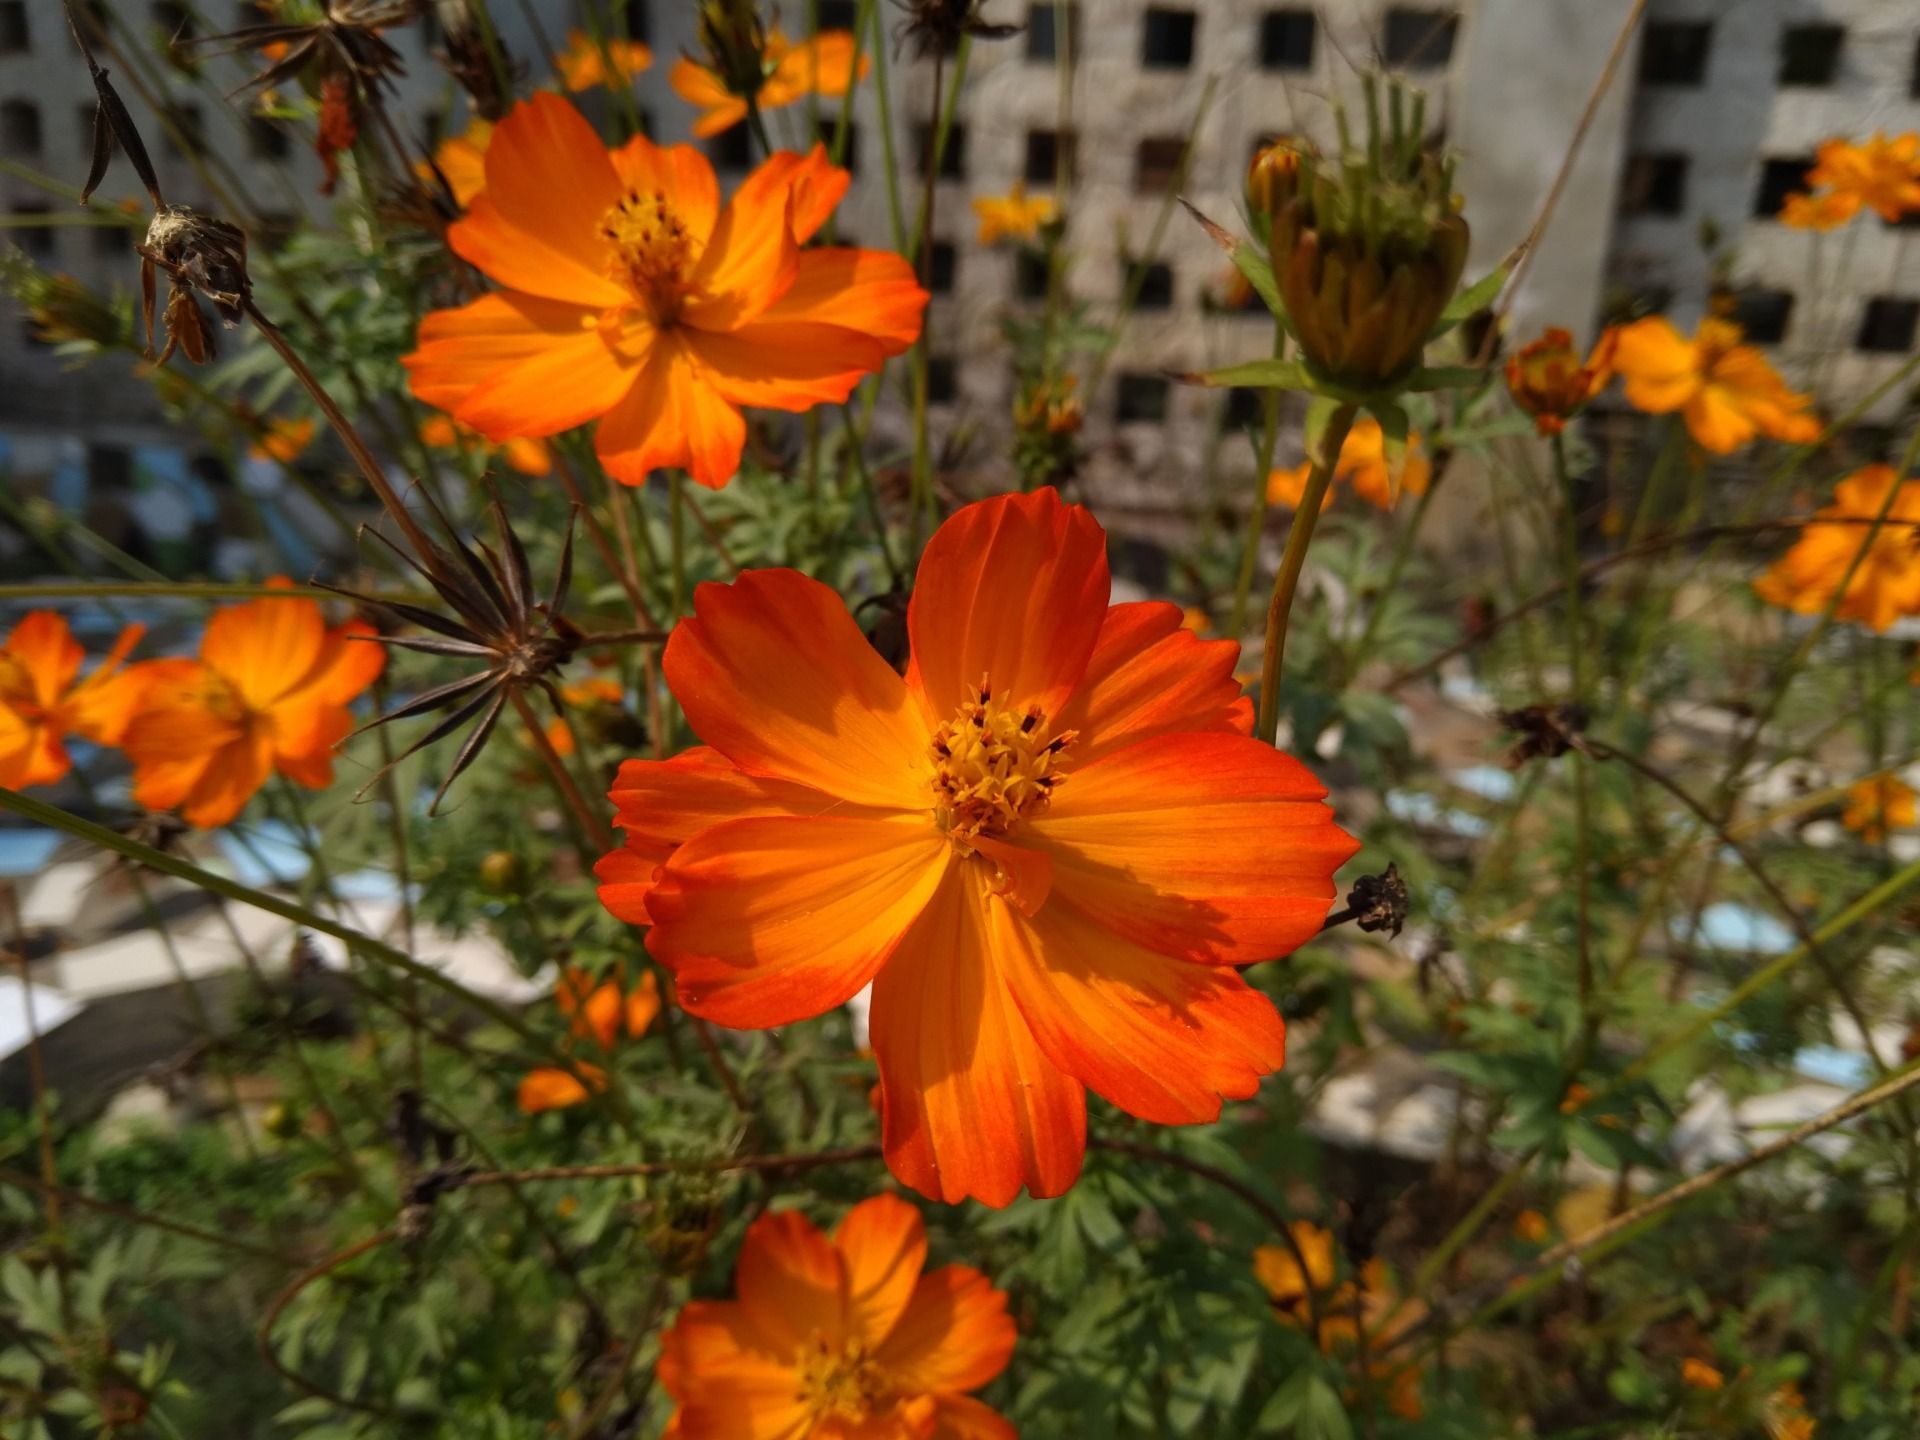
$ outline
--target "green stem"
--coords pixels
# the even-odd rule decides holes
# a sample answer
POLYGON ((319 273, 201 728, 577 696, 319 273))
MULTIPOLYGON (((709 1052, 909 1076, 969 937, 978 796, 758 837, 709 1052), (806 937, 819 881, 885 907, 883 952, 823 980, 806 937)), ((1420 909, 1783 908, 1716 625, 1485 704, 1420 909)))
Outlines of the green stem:
POLYGON ((1271 745, 1277 737, 1280 681, 1290 613, 1305 559, 1337 461, 1357 411, 1352 404, 1342 404, 1332 412, 1318 441, 1304 493, 1289 530, 1287 544, 1267 612, 1257 736, 1271 745))
MULTIPOLYGON (((1581 1051, 1588 1049, 1600 1023, 1593 1006, 1595 987, 1591 953, 1590 814, 1587 757, 1577 752, 1571 757, 1574 765, 1575 855, 1577 890, 1577 983, 1581 1025, 1581 1051)), ((1553 435, 1550 448, 1562 503, 1562 559, 1564 568, 1568 633, 1568 661, 1572 701, 1582 707, 1586 701, 1578 520, 1574 480, 1570 472, 1563 434, 1553 435)))

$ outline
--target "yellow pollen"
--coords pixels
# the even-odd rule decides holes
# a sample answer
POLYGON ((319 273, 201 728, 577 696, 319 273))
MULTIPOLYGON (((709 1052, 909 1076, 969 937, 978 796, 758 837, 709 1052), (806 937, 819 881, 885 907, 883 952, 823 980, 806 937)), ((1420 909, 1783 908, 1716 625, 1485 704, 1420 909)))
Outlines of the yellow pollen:
POLYGON ((1058 769, 1063 752, 1075 737, 1073 731, 1050 737, 1043 716, 1036 708, 1014 711, 1007 697, 994 698, 984 678, 974 699, 959 706, 955 718, 936 730, 930 749, 934 765, 933 785, 935 821, 962 847, 977 835, 1002 836, 1022 818, 1042 810, 1064 777, 1058 769))
POLYGON ((831 1349, 823 1337, 815 1333, 801 1358, 798 1400, 807 1407, 816 1421, 830 1417, 862 1422, 885 1404, 888 1390, 881 1369, 858 1342, 851 1342, 842 1350, 831 1349))
POLYGON ((686 280, 701 247, 669 204, 663 191, 645 195, 632 191, 604 215, 600 232, 613 251, 608 264, 608 276, 626 284, 659 324, 672 320, 687 292, 686 280))

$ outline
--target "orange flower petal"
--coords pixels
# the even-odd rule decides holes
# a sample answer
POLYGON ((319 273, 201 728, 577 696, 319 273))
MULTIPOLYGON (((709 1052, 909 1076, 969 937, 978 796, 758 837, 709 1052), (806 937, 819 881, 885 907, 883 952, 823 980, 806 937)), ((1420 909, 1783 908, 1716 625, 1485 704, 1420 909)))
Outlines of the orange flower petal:
POLYGON ((832 325, 812 323, 771 323, 761 319, 732 332, 711 332, 690 328, 684 332, 685 342, 699 363, 703 378, 730 404, 800 412, 820 403, 843 403, 864 377, 882 368, 887 355, 874 337, 832 325))
POLYGON ((624 997, 618 984, 609 981, 599 985, 589 994, 570 1028, 575 1035, 591 1037, 601 1050, 612 1050, 624 1010, 624 997))
POLYGON ((448 241, 454 250, 501 283, 532 294, 599 307, 622 304, 627 292, 606 275, 606 246, 600 232, 607 212, 621 199, 622 188, 606 147, 574 105, 549 92, 540 92, 517 106, 494 129, 485 160, 486 188, 474 201, 467 216, 449 228, 448 241))
POLYGON ((757 1333, 779 1355, 795 1354, 817 1337, 836 1350, 847 1333, 846 1278, 841 1254, 822 1232, 796 1210, 762 1215, 749 1226, 736 1266, 735 1279, 742 1314, 757 1333))
POLYGON ((663 762, 632 760, 623 762, 609 796, 616 808, 615 823, 625 831, 625 847, 602 858, 594 871, 601 880, 600 899, 615 916, 634 924, 652 924, 644 904, 658 868, 678 846, 696 834, 723 821, 753 816, 818 814, 842 808, 842 802, 818 790, 790 782, 750 777, 711 747, 699 746, 663 762))
POLYGON ((1075 768, 1082 768, 1137 740, 1168 733, 1222 732, 1244 735, 1251 733, 1254 710, 1233 673, 1239 657, 1239 643, 1229 640, 1203 640, 1185 627, 1180 609, 1165 602, 1133 602, 1109 607, 1082 681, 1056 720, 1056 727, 1080 732, 1071 752, 1075 768))
POLYGON ((624 483, 638 485, 655 469, 675 466, 685 468, 696 481, 711 488, 721 488, 737 470, 745 440, 745 420, 697 370, 679 332, 662 332, 656 337, 645 367, 623 399, 605 415, 595 434, 596 452, 610 475, 624 483))
MULTIPOLYGON (((590 1094, 586 1084, 575 1074, 556 1068, 540 1068, 529 1072, 522 1080, 517 1090, 516 1103, 521 1112, 531 1114, 561 1108, 568 1108, 585 1102, 590 1094)), ((599 1090, 605 1089, 605 1075, 597 1067, 581 1064, 576 1067, 599 1090)))
POLYGON ((929 730, 902 681, 866 641, 836 591, 792 570, 770 569, 746 572, 730 585, 703 583, 694 594, 694 616, 678 623, 665 651, 664 672, 695 733, 729 759, 752 774, 805 784, 854 804, 925 811, 930 793, 929 730))
POLYGON ((833 816, 809 818, 761 818, 732 821, 701 832, 669 859, 646 903, 655 923, 647 938, 648 950, 677 975, 680 1001, 690 1012, 735 1028, 762 1028, 803 1020, 843 1003, 873 979, 938 888, 952 847, 922 816, 876 819, 833 816))
POLYGON ((326 644, 327 628, 317 603, 303 598, 262 598, 219 609, 209 620, 200 647, 201 658, 231 684, 251 707, 266 710, 307 683, 326 644))
POLYGON ((967 1395, 938 1395, 933 1397, 933 1428, 929 1440, 1017 1440, 1017 1431, 1011 1424, 985 1404, 967 1395))
MULTIPOLYGON (((1008 1204, 1024 1185, 1038 1198, 1062 1194, 1077 1177, 1085 1144, 1084 1088, 1045 1059, 1010 996, 986 937, 986 896, 979 866, 959 865, 875 980, 870 1025, 881 1081, 883 1143, 889 1166, 898 1179, 929 1197, 955 1203, 970 1196, 996 1208, 1008 1204)), ((893 1337, 908 1328, 911 1310, 893 1337)))
POLYGON ((1083 675, 1103 623, 1110 590, 1104 532, 1085 507, 1064 505, 1050 486, 1028 495, 1001 496, 965 507, 948 519, 933 536, 922 556, 908 617, 913 655, 907 678, 934 724, 943 723, 985 683, 996 697, 1007 695, 1015 708, 1036 705, 1046 717, 1056 716, 1083 675))
POLYGON ((1316 933, 1334 896, 1333 874, 1358 848, 1358 842, 1335 825, 1319 781, 1297 761, 1259 742, 1233 735, 1165 735, 1146 740, 1072 773, 1047 810, 1030 821, 1027 841, 1054 857, 1054 893, 1117 934, 1162 953, 1215 963, 1245 964, 1287 953, 1316 933))
POLYGON ((671 88, 684 100, 703 110, 691 129, 697 138, 707 138, 723 132, 746 118, 747 108, 744 100, 731 94, 717 75, 683 56, 674 65, 669 76, 671 88))
POLYGON ((1022 1013, 1047 1059, 1129 1114, 1164 1125, 1216 1121, 1223 1099, 1246 1099, 1285 1062, 1285 1027, 1273 1004, 1228 967, 1198 965, 1141 948, 1105 929, 1070 906, 1054 905, 1021 924, 1003 913, 994 938, 1022 1013))
POLYGON ((51 708, 65 694, 78 674, 84 659, 84 649, 73 637, 65 619, 53 611, 34 611, 19 619, 0 646, 0 653, 20 668, 28 682, 28 693, 39 705, 51 708))
POLYGON ((718 180, 710 160, 698 148, 688 145, 659 146, 641 134, 611 152, 611 161, 625 192, 661 196, 693 240, 704 246, 712 233, 720 208, 718 180))
POLYGON ((813 321, 858 331, 877 340, 887 355, 899 355, 919 337, 928 296, 903 258, 890 252, 831 247, 801 252, 794 281, 783 296, 761 314, 761 321, 813 321))
POLYGON ((977 1269, 953 1264, 922 1275, 891 1333, 875 1352, 875 1360, 903 1392, 953 1396, 985 1386, 1005 1369, 1017 1338, 1013 1320, 1006 1312, 1007 1299, 977 1269))
POLYGON ((888 1336, 907 1307, 921 1279, 927 1252, 925 1224, 918 1209, 897 1195, 880 1194, 858 1203, 841 1221, 833 1237, 843 1259, 847 1283, 847 1311, 849 1337, 872 1350, 888 1336))
POLYGON ((629 1038, 639 1038, 645 1035, 659 1012, 662 1004, 657 976, 650 970, 642 975, 640 981, 626 997, 624 1015, 626 1031, 629 1038))
POLYGON ((493 441, 555 434, 605 414, 619 404, 640 377, 640 366, 624 361, 609 348, 596 329, 576 329, 568 334, 544 333, 543 343, 520 360, 490 371, 456 404, 456 418, 493 441))
POLYGON ((287 712, 285 706, 275 717, 274 767, 288 778, 308 788, 319 789, 331 785, 333 777, 333 750, 353 729, 352 717, 344 707, 313 704, 287 712))
POLYGON ((772 1352, 770 1341, 755 1328, 739 1303, 695 1300, 686 1304, 663 1339, 657 1374, 663 1386, 679 1405, 666 1433, 689 1437, 718 1435, 742 1437, 746 1440, 796 1440, 806 1434, 811 1416, 801 1396, 796 1364, 772 1352))
POLYGON ((712 235, 689 279, 691 291, 680 313, 683 323, 697 328, 722 331, 735 329, 758 316, 795 281, 799 253, 792 227, 792 167, 780 163, 784 156, 777 155, 756 169, 738 188, 714 224, 712 235))
MULTIPOLYGON (((577 306, 514 293, 494 293, 458 308, 431 312, 421 322, 416 349, 403 358, 415 396, 438 409, 453 412, 475 389, 497 374, 538 357, 555 345, 571 341, 594 322, 594 312, 577 306)), ((429 443, 455 443, 455 435, 450 429, 446 441, 429 443)), ((566 396, 557 397, 564 415, 566 396)))
POLYGON ((857 69, 855 37, 849 30, 829 30, 795 46, 782 56, 764 88, 772 93, 769 105, 792 103, 812 93, 831 98, 844 98, 870 68, 870 56, 859 54, 857 69))

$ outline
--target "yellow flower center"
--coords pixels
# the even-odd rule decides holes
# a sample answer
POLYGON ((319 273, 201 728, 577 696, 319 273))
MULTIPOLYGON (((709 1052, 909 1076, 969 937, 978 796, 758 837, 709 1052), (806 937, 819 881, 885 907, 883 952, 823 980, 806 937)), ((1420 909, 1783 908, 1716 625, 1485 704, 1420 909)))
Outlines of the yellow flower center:
POLYGON ((688 290, 687 277, 698 255, 699 243, 669 204, 662 190, 646 195, 631 191, 604 215, 600 231, 612 250, 607 273, 628 286, 656 324, 665 325, 675 317, 688 290))
POLYGON ((963 847, 977 835, 1003 836, 1023 817, 1043 809, 1064 777, 1058 770, 1062 754, 1075 737, 1074 731, 1050 737, 1043 716, 1037 708, 1013 709, 1007 697, 994 698, 984 677, 974 700, 961 704, 954 718, 936 731, 929 750, 934 763, 933 785, 935 822, 963 847))
POLYGON ((801 1358, 799 1399, 817 1420, 837 1418, 853 1421, 865 1420, 888 1400, 888 1388, 879 1366, 858 1342, 851 1342, 843 1349, 835 1350, 817 1333, 801 1358))

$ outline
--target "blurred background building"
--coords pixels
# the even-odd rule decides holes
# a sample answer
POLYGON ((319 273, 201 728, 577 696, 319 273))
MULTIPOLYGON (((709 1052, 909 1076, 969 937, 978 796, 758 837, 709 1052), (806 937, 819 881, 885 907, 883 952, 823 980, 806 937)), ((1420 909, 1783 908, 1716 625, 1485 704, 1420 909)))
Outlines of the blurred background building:
MULTIPOLYGON (((1557 322, 1589 336, 1604 319, 1660 308, 1686 327, 1711 304, 1730 308, 1794 381, 1843 402, 1884 378, 1913 349, 1920 320, 1920 231, 1865 217, 1837 236, 1785 229, 1776 216, 1824 137, 1920 129, 1920 9, 1909 0, 1652 0, 1605 99, 1584 115, 1633 0, 1463 0, 1462 4, 1260 0, 987 0, 985 18, 1023 27, 1010 39, 976 42, 933 204, 930 391, 961 463, 993 472, 1012 395, 1001 327, 1039 310, 1046 277, 1030 251, 977 245, 971 198, 1066 185, 1072 293, 1101 324, 1131 289, 1134 312, 1087 395, 1087 483, 1110 509, 1150 512, 1248 460, 1233 437, 1255 412, 1254 396, 1179 387, 1165 373, 1261 354, 1271 334, 1264 314, 1233 303, 1226 261, 1168 198, 1176 189, 1202 210, 1232 224, 1249 154, 1276 134, 1333 140, 1333 104, 1356 98, 1358 70, 1384 64, 1431 92, 1430 120, 1458 150, 1476 245, 1471 274, 1487 269, 1529 232, 1584 116, 1585 136, 1512 317, 1517 337, 1557 322)), ((169 46, 259 20, 254 0, 92 0, 112 39, 107 62, 150 139, 168 197, 220 211, 223 191, 241 192, 279 229, 326 205, 306 132, 225 103, 257 57, 167 63, 169 46), (186 159, 197 148, 212 157, 212 185, 186 159)), ((149 385, 110 364, 65 370, 17 310, 0 329, 0 465, 83 509, 120 490, 146 496, 147 526, 211 525, 239 457, 202 454, 158 417, 149 385)), ((0 0, 0 201, 10 242, 35 264, 123 294, 135 284, 134 222, 113 208, 134 183, 121 165, 90 212, 81 212, 32 177, 74 185, 87 169, 93 105, 57 0, 0 0)), ((635 86, 644 119, 660 139, 685 139, 693 112, 667 85, 673 60, 695 48, 691 0, 598 0, 597 9, 656 56, 635 86)), ((848 160, 857 177, 840 232, 870 246, 894 243, 877 75, 856 98, 848 160)), ((408 66, 397 111, 410 138, 425 142, 465 126, 464 100, 433 61, 438 28, 431 18, 392 35, 408 66)), ((885 68, 910 225, 933 92, 931 65, 891 43, 885 68)), ((536 84, 581 17, 571 0, 492 6, 504 43, 536 84)), ((793 33, 852 25, 855 0, 786 0, 784 26, 793 33)), ((702 142, 729 183, 748 168, 747 131, 702 142)), ((808 110, 771 113, 776 139, 798 140, 808 110)), ((1906 400, 1895 392, 1879 408, 1888 419, 1906 400)), ((904 13, 882 0, 890 34, 904 13)))

